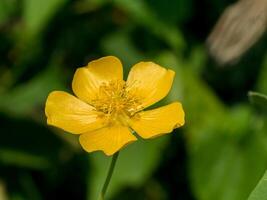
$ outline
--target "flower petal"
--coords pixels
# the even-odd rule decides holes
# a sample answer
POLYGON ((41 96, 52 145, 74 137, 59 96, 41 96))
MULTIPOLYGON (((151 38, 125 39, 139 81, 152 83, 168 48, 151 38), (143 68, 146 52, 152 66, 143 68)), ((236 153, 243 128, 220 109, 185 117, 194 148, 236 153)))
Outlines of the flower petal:
POLYGON ((78 68, 75 73, 74 76, 72 84, 72 89, 76 96, 77 96, 82 100, 86 102, 90 103, 90 101, 96 99, 97 97, 99 86, 104 82, 106 82, 114 80, 122 80, 123 78, 123 68, 120 60, 117 58, 113 56, 106 56, 91 62, 85 67, 78 68))
POLYGON ((106 119, 103 113, 95 111, 94 107, 87 104, 75 97, 65 92, 59 91, 55 91, 50 93, 47 99, 45 109, 45 113, 47 117, 47 123, 54 126, 58 127, 66 131, 70 132, 74 134, 79 134, 101 128, 105 125, 106 119))
POLYGON ((147 139, 149 138, 153 138, 159 136, 163 134, 170 133, 174 129, 184 125, 185 121, 184 120, 184 112, 181 104, 177 102, 175 102, 168 105, 155 109, 147 111, 143 111, 138 113, 130 120, 130 124, 131 128, 137 132, 140 136, 147 139))
POLYGON ((137 140, 137 138, 130 132, 129 128, 124 126, 118 125, 112 125, 114 126, 109 126, 105 128, 99 129, 95 131, 86 133, 81 135, 79 139, 81 145, 87 152, 91 152, 100 150, 104 152, 107 155, 111 155, 118 151, 123 147, 128 144, 137 140))
POLYGON ((141 106, 143 109, 157 102, 163 98, 167 95, 171 88, 175 73, 174 71, 166 69, 152 62, 140 62, 133 66, 129 74, 127 81, 128 86, 130 91, 134 92, 142 101, 141 106))

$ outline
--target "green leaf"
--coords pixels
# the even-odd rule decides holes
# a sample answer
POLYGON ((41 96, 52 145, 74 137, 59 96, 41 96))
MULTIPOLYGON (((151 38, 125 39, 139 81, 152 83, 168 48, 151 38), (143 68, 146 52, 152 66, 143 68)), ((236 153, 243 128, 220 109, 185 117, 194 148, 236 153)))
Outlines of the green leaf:
POLYGON ((27 83, 20 85, 16 87, 12 90, 0 95, 0 111, 13 115, 21 116, 24 115, 28 115, 32 113, 38 106, 44 105, 45 100, 49 92, 55 89, 60 89, 64 88, 62 81, 59 77, 60 77, 60 73, 59 69, 55 68, 52 66, 46 69, 46 71, 42 72, 27 83))
POLYGON ((1 0, 0 3, 0 26, 5 23, 7 22, 10 17, 14 12, 17 5, 15 0, 1 0))
POLYGON ((265 171, 265 173, 259 182, 256 187, 252 192, 249 197, 248 200, 267 200, 267 171, 265 171))
POLYGON ((179 29, 175 28, 177 27, 173 25, 168 25, 163 22, 160 17, 157 17, 157 16, 143 0, 134 0, 136 1, 128 0, 115 0, 114 3, 123 10, 125 10, 134 21, 139 24, 144 26, 147 30, 153 33, 164 40, 168 45, 178 52, 180 52, 184 49, 185 45, 184 39, 182 34, 179 29))
POLYGON ((263 110, 267 111, 267 96, 263 94, 255 92, 249 92, 249 95, 248 93, 251 102, 263 110))
POLYGON ((267 72, 267 54, 265 54, 265 55, 261 68, 262 66, 261 72, 260 70, 259 76, 257 82, 257 91, 259 91, 261 93, 267 94, 267 80, 266 76, 267 72))
POLYGON ((75 2, 74 7, 75 5, 75 10, 79 13, 83 13, 95 11, 98 9, 99 9, 108 3, 108 1, 106 0, 87 0, 83 1, 79 1, 75 2))
POLYGON ((11 166, 9 165, 12 165, 17 166, 25 168, 40 169, 47 169, 49 166, 50 168, 50 162, 46 159, 42 157, 25 152, 15 150, 11 149, 2 149, 1 147, 0 152, 0 160, 3 164, 11 166))
POLYGON ((193 4, 192 0, 178 0, 180 1, 174 0, 156 0, 158 1, 152 0, 148 0, 149 6, 151 7, 157 12, 158 16, 164 19, 165 23, 169 24, 171 23, 175 24, 176 23, 185 23, 191 14, 193 10, 193 4))
POLYGON ((23 172, 19 174, 19 177, 17 181, 21 184, 23 193, 25 193, 25 195, 26 199, 43 200, 42 196, 34 180, 33 181, 33 176, 29 173, 27 172, 23 172))
MULTIPOLYGON (((162 151, 166 144, 170 138, 168 135, 163 137, 151 140, 140 140, 140 139, 136 142, 127 146, 126 148, 122 150, 118 158, 114 173, 112 177, 110 185, 107 193, 110 198, 122 188, 128 186, 137 187, 142 185, 144 181, 148 179, 154 171, 156 167, 162 156, 162 151)), ((89 176, 88 179, 90 183, 89 186, 89 192, 88 199, 97 199, 106 176, 109 165, 110 159, 102 153, 93 153, 90 157, 93 162, 92 172, 89 176)))
POLYGON ((103 50, 106 54, 111 54, 117 56, 123 60, 124 70, 126 72, 128 72, 130 67, 134 64, 144 59, 144 57, 137 49, 127 33, 127 31, 119 31, 121 32, 116 32, 109 35, 102 40, 101 46, 103 50))
POLYGON ((267 160, 267 139, 265 134, 266 130, 252 122, 260 119, 254 119, 247 106, 241 109, 239 108, 222 118, 217 118, 217 122, 211 125, 198 130, 196 134, 203 135, 195 140, 194 146, 190 146, 190 172, 193 190, 200 200, 241 200, 246 199, 251 191, 266 168, 267 160))
POLYGON ((226 109, 222 103, 206 83, 201 80, 198 76, 198 74, 191 69, 200 68, 202 67, 196 67, 196 63, 206 64, 202 61, 204 57, 198 56, 191 56, 195 58, 195 61, 187 61, 182 59, 170 52, 162 52, 158 57, 158 63, 168 68, 173 69, 176 73, 174 82, 171 90, 167 98, 168 101, 181 101, 184 107, 185 112, 186 116, 186 123, 185 127, 187 128, 189 133, 185 136, 191 139, 187 141, 193 144, 196 138, 203 136, 197 131, 204 128, 213 124, 220 117, 225 115, 226 109), (204 113, 210 113, 208 115, 204 113))
MULTIPOLYGON (((64 146, 61 140, 46 127, 39 124, 35 123, 31 120, 27 120, 18 118, 12 118, 5 116, 0 115, 1 126, 0 143, 0 166, 5 167, 15 166, 21 168, 26 168, 38 170, 44 170, 61 161, 59 158, 59 154, 63 152, 62 151, 64 146), (49 145, 49 151, 47 148, 49 145)), ((68 151, 72 149, 67 149, 64 151, 68 151)), ((64 153, 70 153, 69 151, 64 153)))
POLYGON ((29 0, 25 0, 24 3, 24 8, 23 15, 25 26, 25 28, 26 34, 33 35, 39 34, 45 27, 48 23, 49 21, 58 10, 66 1, 67 0, 49 0, 43 1, 29 0))
POLYGON ((159 63, 166 67, 174 69, 176 73, 175 81, 169 99, 182 101, 185 111, 186 121, 184 129, 187 140, 187 144, 189 160, 189 171, 192 188, 196 197, 200 200, 242 200, 248 197, 250 192, 257 182, 266 167, 267 161, 267 139, 265 135, 266 129, 262 124, 264 123, 262 118, 256 118, 248 106, 239 106, 235 107, 230 110, 225 106, 206 83, 198 77, 198 72, 192 71, 197 68, 201 70, 202 66, 195 67, 197 63, 206 64, 202 60, 203 56, 191 56, 195 60, 186 61, 170 53, 166 52, 159 56, 159 63))

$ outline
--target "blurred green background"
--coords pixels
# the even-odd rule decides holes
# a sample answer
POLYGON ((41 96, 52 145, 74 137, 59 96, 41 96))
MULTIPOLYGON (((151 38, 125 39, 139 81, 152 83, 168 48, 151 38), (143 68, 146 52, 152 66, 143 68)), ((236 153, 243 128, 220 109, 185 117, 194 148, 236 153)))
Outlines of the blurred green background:
POLYGON ((44 103, 50 91, 55 90, 71 91, 71 81, 76 68, 86 65, 89 61, 106 55, 117 55, 123 62, 126 76, 132 65, 142 60, 151 60, 176 71, 176 77, 172 91, 166 99, 158 104, 162 105, 177 99, 183 103, 186 114, 186 126, 158 139, 139 141, 122 150, 106 199, 153 200, 177 199, 182 200, 243 200, 247 198, 267 168, 267 130, 266 115, 248 102, 247 91, 254 90, 267 94, 267 58, 266 37, 264 37, 235 64, 228 67, 220 67, 209 56, 205 46, 205 41, 223 10, 234 1, 188 0, 63 0, 0 0, 0 200, 19 200, 68 199, 95 200, 102 186, 110 159, 101 153, 88 154, 80 148, 77 137, 52 127, 47 127, 44 112, 44 103))

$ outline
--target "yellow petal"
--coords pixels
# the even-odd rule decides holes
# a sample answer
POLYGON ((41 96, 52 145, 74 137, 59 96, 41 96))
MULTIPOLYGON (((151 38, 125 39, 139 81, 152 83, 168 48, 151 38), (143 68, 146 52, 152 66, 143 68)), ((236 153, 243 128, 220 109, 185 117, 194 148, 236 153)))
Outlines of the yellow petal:
POLYGON ((79 140, 81 145, 87 152, 91 152, 100 150, 104 152, 107 155, 111 155, 120 150, 121 148, 130 143, 137 140, 137 138, 130 132, 129 128, 124 126, 118 125, 112 125, 114 126, 109 126, 105 128, 99 129, 95 131, 86 133, 81 135, 80 136, 79 140))
POLYGON ((95 60, 91 62, 85 67, 78 68, 75 73, 72 84, 72 88, 74 93, 82 100, 86 102, 90 103, 90 101, 96 99, 99 91, 99 86, 105 82, 107 82, 117 80, 122 80, 123 78, 123 68, 120 60, 117 58, 113 56, 106 56, 108 57, 103 57, 99 59, 95 60))
POLYGON ((55 91, 50 93, 47 99, 45 109, 45 113, 47 117, 47 124, 52 125, 74 134, 79 134, 101 128, 105 125, 106 119, 103 113, 95 111, 93 107, 87 104, 75 97, 65 92, 59 91, 55 91))
POLYGON ((148 139, 146 138, 151 138, 159 136, 168 133, 172 132, 172 130, 179 127, 184 125, 185 121, 184 120, 184 112, 181 104, 177 102, 175 102, 168 105, 155 109, 147 111, 143 111, 136 114, 130 121, 130 125, 134 131, 135 130, 141 137, 148 139))
POLYGON ((140 62, 133 66, 130 72, 127 80, 127 84, 129 88, 129 90, 133 92, 142 100, 141 105, 142 108, 145 108, 157 102, 166 96, 170 90, 172 85, 175 72, 171 70, 168 70, 152 62, 140 62))

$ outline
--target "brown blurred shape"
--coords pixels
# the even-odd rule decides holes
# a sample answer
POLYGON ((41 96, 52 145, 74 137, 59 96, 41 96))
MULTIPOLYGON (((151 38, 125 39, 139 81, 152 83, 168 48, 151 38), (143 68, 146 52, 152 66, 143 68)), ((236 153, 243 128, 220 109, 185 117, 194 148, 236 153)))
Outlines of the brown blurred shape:
POLYGON ((224 12, 215 26, 212 32, 208 38, 207 42, 210 53, 215 59, 218 63, 222 65, 227 64, 231 64, 237 60, 262 36, 266 29, 267 25, 267 0, 239 0, 238 2, 228 7, 224 12))

